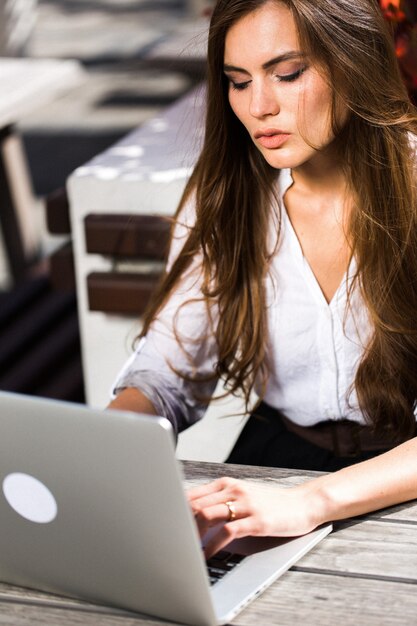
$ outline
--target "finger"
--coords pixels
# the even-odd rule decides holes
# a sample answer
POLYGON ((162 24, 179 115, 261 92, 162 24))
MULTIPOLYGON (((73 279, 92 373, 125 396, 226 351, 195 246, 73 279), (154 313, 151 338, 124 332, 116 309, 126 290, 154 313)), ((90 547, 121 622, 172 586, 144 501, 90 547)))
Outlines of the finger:
POLYGON ((231 509, 234 510, 236 505, 232 497, 227 494, 227 492, 222 492, 219 494, 212 494, 196 499, 189 503, 191 507, 192 511, 195 516, 202 514, 203 515, 206 510, 211 508, 221 506, 223 514, 222 518, 225 522, 231 517, 233 517, 233 513, 231 513, 231 509), (226 504, 227 503, 231 503, 231 508, 226 504))
POLYGON ((209 495, 222 492, 226 487, 224 479, 218 479, 202 485, 191 488, 186 492, 188 500, 191 502, 192 501, 209 495))
POLYGON ((210 526, 220 522, 229 522, 234 520, 239 517, 244 517, 248 512, 243 502, 238 502, 235 500, 227 500, 227 495, 223 494, 221 497, 211 496, 194 501, 191 506, 195 519, 200 522, 200 529, 205 525, 210 526))
POLYGON ((204 553, 207 560, 216 553, 226 547, 235 537, 234 532, 233 523, 228 523, 223 525, 215 535, 208 541, 204 547, 204 553))
POLYGON ((248 536, 254 534, 251 530, 252 527, 251 518, 247 517, 225 524, 214 537, 211 538, 204 548, 204 552, 206 559, 208 559, 219 551, 227 547, 227 545, 236 539, 248 536))
POLYGON ((222 503, 232 502, 234 504, 236 500, 242 498, 242 494, 237 489, 237 481, 225 478, 216 483, 212 483, 210 490, 204 491, 194 492, 191 499, 189 499, 189 503, 195 514, 207 507, 213 506, 222 503))
POLYGON ((202 536, 206 533, 208 529, 221 523, 226 523, 230 521, 230 509, 223 501, 222 503, 207 507, 196 512, 194 516, 196 521, 200 536, 202 536))

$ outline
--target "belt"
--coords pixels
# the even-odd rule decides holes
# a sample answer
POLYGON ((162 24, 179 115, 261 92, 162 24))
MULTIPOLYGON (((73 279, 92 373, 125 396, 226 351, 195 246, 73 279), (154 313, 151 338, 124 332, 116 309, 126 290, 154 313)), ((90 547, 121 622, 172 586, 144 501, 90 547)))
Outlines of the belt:
POLYGON ((341 457, 355 457, 359 455, 363 452, 380 451, 388 450, 398 444, 399 440, 395 441, 376 435, 371 428, 346 419, 335 421, 331 420, 309 427, 299 426, 280 413, 282 422, 286 429, 312 444, 330 451, 336 456, 341 457))

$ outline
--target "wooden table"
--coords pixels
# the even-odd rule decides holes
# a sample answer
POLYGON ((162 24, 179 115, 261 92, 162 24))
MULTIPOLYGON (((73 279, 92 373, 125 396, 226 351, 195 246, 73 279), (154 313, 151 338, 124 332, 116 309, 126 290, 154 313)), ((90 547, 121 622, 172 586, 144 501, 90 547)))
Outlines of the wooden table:
MULTIPOLYGON (((345 626, 398 625, 405 626, 417 623, 417 504, 413 502, 335 524, 333 533, 320 544, 233 620, 233 624, 243 626, 299 625, 320 626, 339 624, 345 626)), ((0 624, 25 626, 30 624, 78 626, 82 625, 119 626, 165 626, 168 622, 97 605, 0 584, 0 624)), ((289 470, 244 467, 192 462, 183 463, 187 485, 223 475, 226 468, 228 475, 289 486, 305 480, 315 473, 289 470)))

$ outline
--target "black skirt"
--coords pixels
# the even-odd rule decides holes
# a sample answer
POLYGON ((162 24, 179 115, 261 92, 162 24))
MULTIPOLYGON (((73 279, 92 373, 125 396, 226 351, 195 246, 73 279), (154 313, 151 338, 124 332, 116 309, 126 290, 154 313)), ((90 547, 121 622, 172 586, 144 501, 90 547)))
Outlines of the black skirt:
POLYGON ((264 403, 261 403, 254 414, 250 416, 226 462, 230 463, 294 469, 311 470, 331 472, 371 458, 385 452, 387 448, 380 450, 368 452, 362 452, 354 456, 345 457, 337 456, 333 452, 315 445, 292 432, 288 431, 281 417, 280 412, 264 403))

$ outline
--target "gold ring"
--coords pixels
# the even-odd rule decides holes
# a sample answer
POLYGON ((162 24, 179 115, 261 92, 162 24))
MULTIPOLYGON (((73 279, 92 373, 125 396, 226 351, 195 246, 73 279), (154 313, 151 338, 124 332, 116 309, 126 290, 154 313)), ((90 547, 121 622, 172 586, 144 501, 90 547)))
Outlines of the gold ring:
POLYGON ((236 519, 236 510, 235 505, 232 501, 229 501, 225 502, 225 504, 228 509, 229 514, 228 517, 227 522, 230 522, 236 519))

